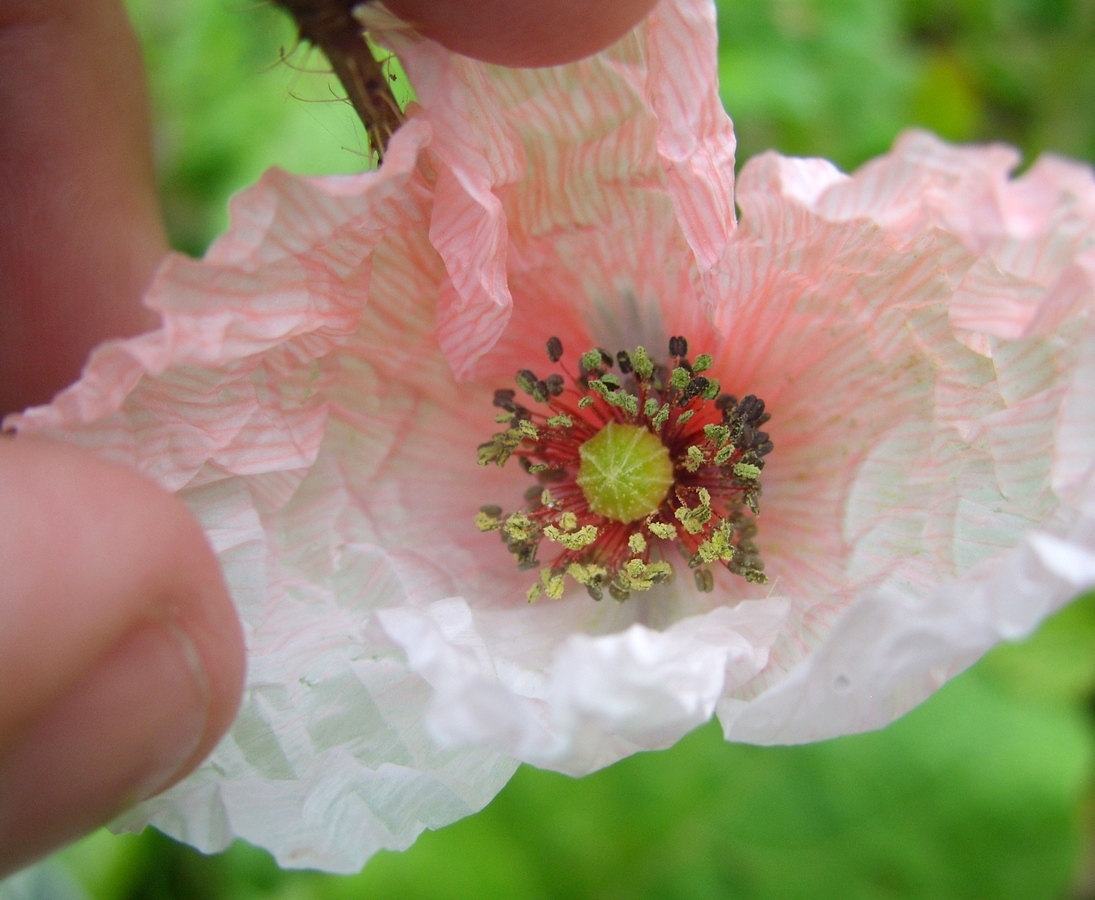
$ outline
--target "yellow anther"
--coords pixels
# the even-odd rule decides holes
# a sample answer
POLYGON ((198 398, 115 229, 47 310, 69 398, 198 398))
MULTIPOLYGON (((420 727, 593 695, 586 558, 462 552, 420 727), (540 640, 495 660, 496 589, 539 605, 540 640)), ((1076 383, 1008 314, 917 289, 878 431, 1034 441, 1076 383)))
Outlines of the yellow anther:
POLYGON ((562 597, 564 590, 564 580, 562 574, 553 574, 552 570, 548 569, 542 569, 540 575, 540 577, 544 592, 550 599, 557 600, 562 597))
POLYGON ((514 513, 507 518, 503 526, 503 528, 508 536, 515 541, 526 541, 532 538, 536 530, 536 526, 528 517, 521 513, 514 513))
POLYGON ((712 517, 712 510, 710 504, 710 492, 705 488, 700 488, 698 492, 699 505, 695 508, 679 507, 674 514, 689 534, 698 534, 712 517))
POLYGON ((544 535, 550 540, 560 544, 570 550, 576 551, 587 547, 597 539, 599 532, 595 526, 591 525, 584 526, 576 531, 569 533, 562 531, 554 525, 549 525, 544 528, 544 535))
POLYGON ((566 572, 579 583, 583 585, 595 584, 604 579, 607 574, 607 568, 596 564, 588 564, 572 563, 567 568, 566 572))
POLYGON ((685 469, 690 472, 696 472, 702 465, 704 461, 704 455, 702 450, 698 446, 692 445, 687 448, 686 454, 687 458, 684 462, 685 469))
POLYGON ((476 516, 475 521, 477 529, 481 532, 486 532, 498 530, 502 527, 501 520, 496 516, 492 516, 480 511, 476 516))
POLYGON ((671 540, 677 538, 677 529, 670 523, 648 522, 647 526, 651 532, 655 536, 664 540, 671 540))
POLYGON ((754 465, 742 462, 740 462, 734 465, 733 469, 734 475, 743 480, 750 481, 756 481, 759 477, 761 473, 761 469, 754 465))

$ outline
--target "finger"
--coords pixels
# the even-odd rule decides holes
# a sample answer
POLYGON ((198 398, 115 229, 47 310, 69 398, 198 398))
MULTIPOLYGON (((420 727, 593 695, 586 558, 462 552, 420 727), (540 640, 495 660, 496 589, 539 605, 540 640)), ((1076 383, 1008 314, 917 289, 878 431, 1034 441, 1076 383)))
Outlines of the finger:
POLYGON ((23 438, 0 440, 0 682, 10 687, 0 692, 0 874, 105 821, 136 800, 160 790, 190 771, 210 750, 232 721, 242 688, 244 655, 240 626, 214 556, 198 524, 180 502, 134 472, 60 445, 23 438))
POLYGON ((157 204, 151 160, 147 106, 140 54, 120 3, 115 0, 0 0, 0 235, 0 285, 0 414, 46 401, 77 377, 90 349, 106 338, 136 333, 155 326, 157 317, 138 302, 167 246, 157 204))
POLYGON ((385 5, 398 16, 453 51, 486 61, 510 66, 527 67, 553 65, 571 61, 599 51, 621 37, 642 20, 654 5, 655 0, 554 0, 550 3, 543 0, 385 0, 385 5))

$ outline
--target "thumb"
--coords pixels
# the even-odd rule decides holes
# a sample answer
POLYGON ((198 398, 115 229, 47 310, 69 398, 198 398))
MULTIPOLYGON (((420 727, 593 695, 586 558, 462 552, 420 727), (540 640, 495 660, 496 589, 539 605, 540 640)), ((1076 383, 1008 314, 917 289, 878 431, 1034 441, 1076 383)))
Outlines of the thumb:
POLYGON ((75 449, 38 440, 0 438, 0 683, 6 686, 0 694, 0 875, 99 825, 129 805, 170 785, 196 766, 228 727, 237 708, 244 674, 244 652, 240 626, 213 553, 200 528, 181 502, 130 470, 93 458, 75 449))

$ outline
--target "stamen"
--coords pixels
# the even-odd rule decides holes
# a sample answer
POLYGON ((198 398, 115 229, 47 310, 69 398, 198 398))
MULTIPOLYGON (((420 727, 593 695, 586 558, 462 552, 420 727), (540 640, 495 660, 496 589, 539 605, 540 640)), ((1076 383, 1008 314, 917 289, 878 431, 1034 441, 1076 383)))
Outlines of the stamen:
POLYGON ((563 349, 561 341, 558 337, 552 336, 548 340, 546 344, 547 355, 552 363, 558 363, 563 354, 563 349))
MULTIPOLYGON (((716 564, 754 584, 767 581, 755 540, 762 470, 773 441, 759 427, 771 418, 755 394, 740 399, 722 392, 717 379, 707 375, 716 363, 711 354, 702 353, 690 364, 687 339, 676 335, 669 339, 669 366, 654 362, 642 346, 612 354, 598 347, 581 354, 577 377, 564 366, 542 379, 529 368, 516 373, 516 386, 537 404, 530 410, 517 402, 514 389, 498 389, 492 399, 503 429, 478 448, 479 465, 504 465, 512 455, 536 482, 524 494, 524 508, 505 516, 500 506, 483 506, 475 519, 479 531, 498 531, 520 570, 541 568, 539 579, 527 591, 528 600, 562 597, 566 578, 582 586, 595 601, 606 591, 619 601, 672 579, 675 558, 693 568, 697 591, 714 590, 716 564), (543 547, 547 568, 537 559, 543 547)), ((551 364, 563 363, 563 343, 553 335, 545 344, 551 364)))

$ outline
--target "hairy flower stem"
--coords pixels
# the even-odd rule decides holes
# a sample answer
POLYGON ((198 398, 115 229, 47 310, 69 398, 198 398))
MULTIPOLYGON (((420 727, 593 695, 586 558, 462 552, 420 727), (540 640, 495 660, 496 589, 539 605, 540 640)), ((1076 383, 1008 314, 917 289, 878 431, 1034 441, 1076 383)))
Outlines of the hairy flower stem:
POLYGON ((286 10, 294 19, 301 38, 319 48, 327 57, 349 100, 365 127, 371 147, 381 163, 391 136, 403 121, 403 115, 393 94, 388 80, 365 38, 365 29, 354 16, 352 10, 359 5, 359 0, 274 0, 275 4, 286 10))

